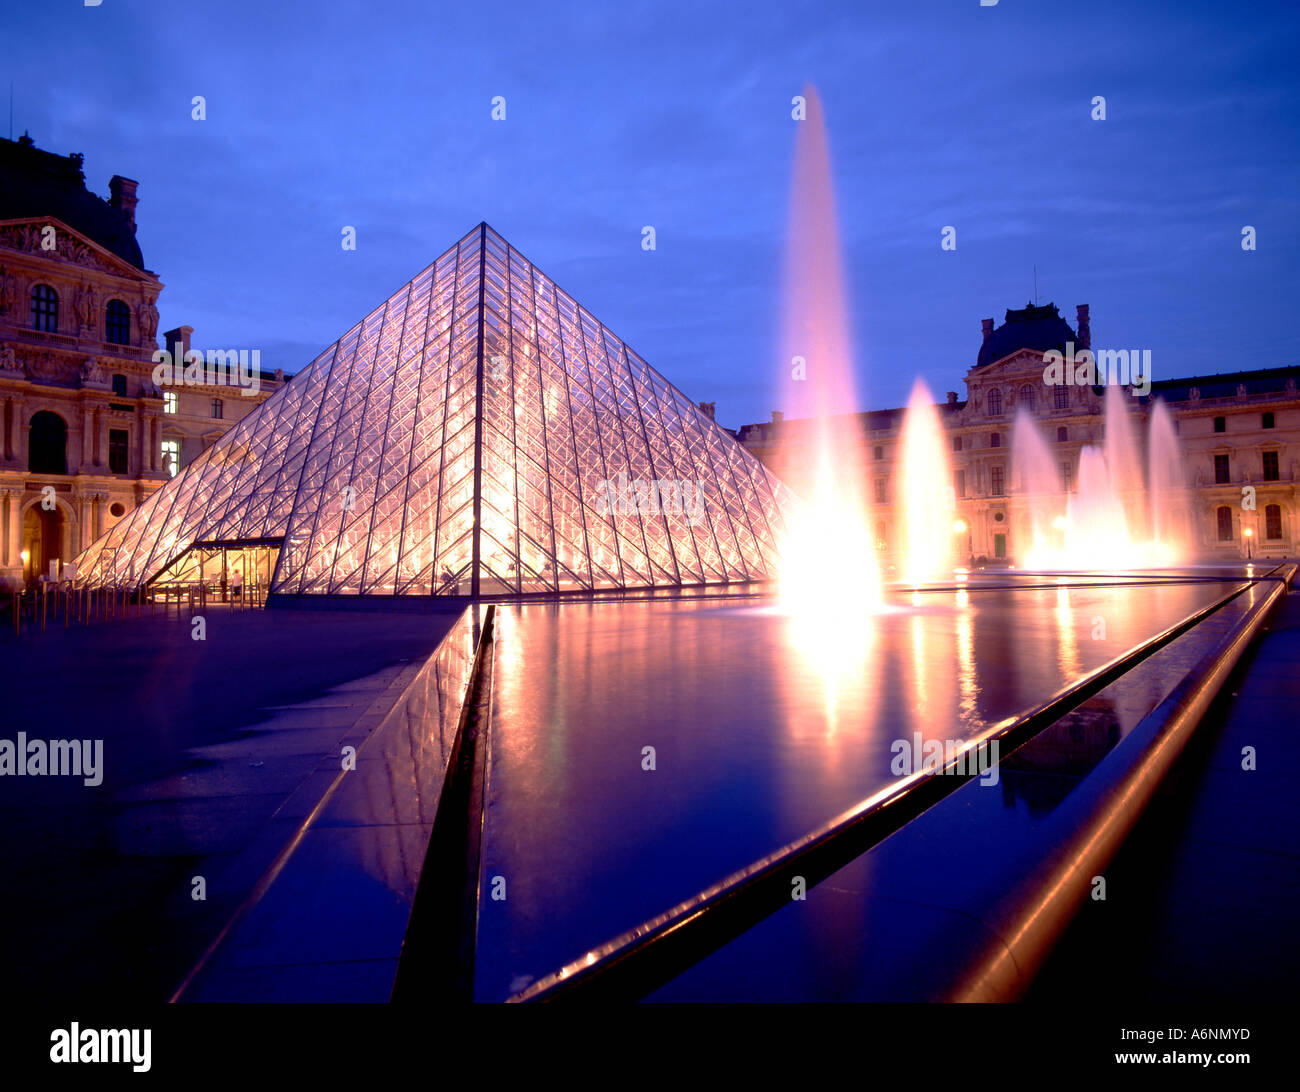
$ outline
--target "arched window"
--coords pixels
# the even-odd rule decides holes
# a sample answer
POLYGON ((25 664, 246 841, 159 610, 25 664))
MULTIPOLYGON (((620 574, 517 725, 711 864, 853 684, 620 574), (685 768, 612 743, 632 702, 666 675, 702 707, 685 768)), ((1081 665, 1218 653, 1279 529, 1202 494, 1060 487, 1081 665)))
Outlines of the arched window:
POLYGON ((988 397, 988 411, 989 415, 1000 415, 1002 412, 1002 398, 1001 391, 997 388, 990 390, 988 397))
POLYGON ((990 439, 990 446, 996 448, 1001 446, 1001 434, 996 432, 991 434, 990 439))
POLYGON ((50 411, 40 411, 31 418, 29 436, 29 470, 34 473, 63 475, 67 473, 66 452, 67 426, 62 417, 50 411))
POLYGON ((115 373, 112 377, 112 388, 113 394, 119 397, 127 397, 127 378, 125 374, 115 373))
POLYGON ((1217 510, 1217 532, 1219 541, 1233 541, 1233 521, 1231 507, 1221 506, 1217 510))
POLYGON ((1271 540, 1282 539, 1281 508, 1276 504, 1270 504, 1265 507, 1265 538, 1271 540))
POLYGON ((113 299, 107 303, 105 313, 105 339, 108 343, 125 345, 129 344, 130 332, 130 311, 126 303, 119 299, 113 299))
POLYGON ((31 306, 32 328, 37 331, 50 332, 57 332, 59 302, 58 295, 52 287, 44 284, 38 284, 33 287, 31 294, 31 306))
POLYGON ((1068 432, 1067 428, 1062 426, 1057 428, 1057 442, 1066 442, 1068 438, 1068 432))
POLYGON ((1035 410, 1035 396, 1033 388, 1029 385, 1024 385, 1020 388, 1019 395, 1019 402, 1022 407, 1029 411, 1035 410))
POLYGON ((1058 384, 1053 389, 1054 408, 1057 410, 1067 409, 1069 402, 1069 388, 1063 384, 1058 384))

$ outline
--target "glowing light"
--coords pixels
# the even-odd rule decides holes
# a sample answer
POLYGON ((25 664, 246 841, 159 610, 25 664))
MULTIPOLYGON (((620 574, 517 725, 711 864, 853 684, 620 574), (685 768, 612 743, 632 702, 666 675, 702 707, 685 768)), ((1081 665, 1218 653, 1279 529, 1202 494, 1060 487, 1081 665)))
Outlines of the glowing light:
POLYGON ((898 497, 904 532, 904 579, 914 586, 926 582, 948 578, 953 570, 953 545, 944 528, 955 528, 954 515, 955 498, 946 435, 937 410, 923 381, 917 379, 914 385, 904 419, 900 450, 901 470, 898 497))
POLYGON ((1248 538, 1253 536, 1253 530, 1247 527, 1244 531, 1245 536, 1248 538))
POLYGON ((24 564, 28 563, 30 559, 30 551, 25 548, 21 550, 20 555, 21 559, 24 564))
POLYGON ((964 533, 968 530, 968 526, 964 520, 958 519, 953 522, 952 529, 954 533, 959 535, 964 533))

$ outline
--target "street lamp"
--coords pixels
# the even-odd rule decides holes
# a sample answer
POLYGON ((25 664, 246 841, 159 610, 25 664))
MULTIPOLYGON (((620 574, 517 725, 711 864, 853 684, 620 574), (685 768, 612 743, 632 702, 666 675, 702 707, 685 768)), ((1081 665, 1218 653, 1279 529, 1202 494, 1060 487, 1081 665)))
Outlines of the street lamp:
POLYGON ((1243 531, 1246 541, 1247 549, 1247 558, 1249 561, 1252 557, 1252 549, 1253 529, 1249 528, 1245 528, 1243 531))

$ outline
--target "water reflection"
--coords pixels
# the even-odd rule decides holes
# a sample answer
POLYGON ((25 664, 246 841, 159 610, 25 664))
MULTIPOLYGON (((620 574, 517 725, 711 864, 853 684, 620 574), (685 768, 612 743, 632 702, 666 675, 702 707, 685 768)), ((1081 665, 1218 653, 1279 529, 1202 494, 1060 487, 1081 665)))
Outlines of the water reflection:
POLYGON ((860 614, 832 605, 822 618, 783 611, 775 601, 749 607, 698 600, 547 604, 503 608, 499 613, 484 856, 485 874, 507 876, 509 898, 486 906, 480 920, 480 998, 505 997, 514 979, 542 975, 795 839, 892 783, 889 743, 899 738, 962 739, 1039 703, 1068 682, 1222 594, 1221 583, 1127 587, 1117 600, 1104 588, 988 588, 974 582, 957 591, 908 594, 880 613, 860 614), (1104 614, 1106 640, 1081 639, 1077 628, 1104 614), (642 764, 648 746, 656 756, 653 768, 642 764))

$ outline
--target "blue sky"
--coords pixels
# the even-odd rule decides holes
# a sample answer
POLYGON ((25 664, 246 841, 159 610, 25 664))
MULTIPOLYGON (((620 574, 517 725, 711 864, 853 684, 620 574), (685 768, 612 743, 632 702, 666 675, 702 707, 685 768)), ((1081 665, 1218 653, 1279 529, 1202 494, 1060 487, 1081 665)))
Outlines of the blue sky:
POLYGON ((779 407, 779 288, 794 138, 789 102, 807 80, 819 86, 829 123, 863 408, 902 405, 917 373, 941 399, 976 359, 981 319, 1027 303, 1037 263, 1039 295, 1073 321, 1076 303, 1090 303, 1094 345, 1151 348, 1155 378, 1295 363, 1300 259, 1300 75, 1292 59, 1300 18, 1293 4, 1015 2, 771 3, 336 3, 109 0, 94 8, 65 0, 0 8, 0 76, 14 84, 14 136, 27 129, 42 149, 84 153, 88 184, 103 196, 114 172, 140 180, 139 238, 147 263, 164 281, 160 329, 191 324, 196 347, 261 348, 264 367, 295 371, 482 219, 487 221, 693 399, 718 402, 718 420, 733 428, 779 407), (957 227, 957 251, 940 250, 942 226, 957 227), (343 224, 358 229, 356 252, 339 247, 343 224), (206 96, 207 121, 191 121, 192 96, 206 96), (1106 96, 1107 120, 1090 120, 1092 96, 1106 96), (1242 226, 1257 228, 1258 250, 1241 250, 1242 226), (507 120, 491 121, 492 96, 506 96, 507 120), (656 227, 657 250, 641 250, 642 226, 656 227))

